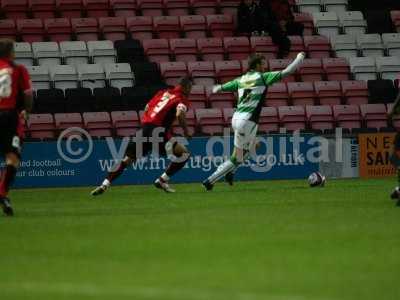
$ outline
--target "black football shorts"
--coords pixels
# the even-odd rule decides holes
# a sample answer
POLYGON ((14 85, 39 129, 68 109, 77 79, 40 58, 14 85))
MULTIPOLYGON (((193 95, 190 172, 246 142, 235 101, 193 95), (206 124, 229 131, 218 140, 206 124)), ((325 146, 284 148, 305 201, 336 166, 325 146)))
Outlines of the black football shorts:
POLYGON ((21 148, 21 143, 20 139, 17 134, 18 119, 18 115, 16 111, 0 111, 0 155, 4 155, 8 153, 14 153, 20 156, 21 148))

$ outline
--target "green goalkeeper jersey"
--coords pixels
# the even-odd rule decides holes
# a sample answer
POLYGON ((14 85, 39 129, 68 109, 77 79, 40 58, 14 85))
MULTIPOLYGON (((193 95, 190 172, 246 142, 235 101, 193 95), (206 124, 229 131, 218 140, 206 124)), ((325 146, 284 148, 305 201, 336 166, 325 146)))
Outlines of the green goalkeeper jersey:
POLYGON ((238 92, 238 101, 234 116, 236 118, 249 120, 258 123, 259 118, 267 90, 269 86, 281 80, 282 78, 281 72, 270 72, 262 73, 254 71, 249 71, 249 72, 233 80, 222 85, 222 91, 238 92))

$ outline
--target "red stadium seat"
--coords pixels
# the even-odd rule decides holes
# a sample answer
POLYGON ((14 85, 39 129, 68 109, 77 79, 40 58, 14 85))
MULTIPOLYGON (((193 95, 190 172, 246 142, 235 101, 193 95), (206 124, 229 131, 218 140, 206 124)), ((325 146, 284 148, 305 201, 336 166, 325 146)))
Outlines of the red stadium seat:
POLYGON ((212 93, 212 87, 210 86, 206 88, 207 97, 211 107, 214 108, 233 108, 233 107, 235 103, 235 97, 234 93, 230 92, 226 92, 212 93))
MULTIPOLYGON (((186 120, 187 126, 189 133, 194 134, 196 129, 196 119, 194 113, 194 112, 191 108, 186 114, 186 120)), ((183 136, 184 134, 183 130, 179 124, 175 123, 172 128, 172 131, 174 135, 178 135, 183 136)))
MULTIPOLYGON (((269 60, 269 66, 271 71, 280 71, 286 68, 293 60, 289 59, 271 59, 273 60, 269 60)), ((296 78, 294 74, 288 76, 283 79, 284 82, 295 82, 296 80, 296 78)))
POLYGON ((224 108, 223 111, 224 120, 226 128, 230 128, 231 126, 232 118, 235 111, 233 108, 224 108))
POLYGON ((306 119, 305 110, 304 106, 282 106, 278 108, 279 118, 282 125, 289 131, 304 130, 306 127, 306 119))
POLYGON ((160 69, 162 77, 164 77, 165 81, 168 85, 174 86, 178 84, 181 77, 187 76, 187 67, 185 63, 183 62, 161 62, 160 65, 160 69))
POLYGON ((192 88, 190 95, 188 97, 191 103, 191 108, 195 109, 202 108, 206 108, 207 106, 207 97, 205 89, 206 88, 202 85, 193 85, 192 88))
POLYGON ((210 32, 213 37, 229 37, 233 36, 234 30, 234 26, 233 19, 231 15, 207 15, 206 19, 207 21, 207 25, 210 32))
POLYGON ((273 107, 263 107, 260 114, 258 131, 262 133, 278 132, 279 128, 279 120, 277 108, 273 107))
POLYGON ((275 59, 277 58, 278 48, 272 41, 272 37, 251 37, 250 40, 253 54, 254 53, 259 53, 263 55, 266 59, 275 59))
POLYGON ((48 139, 55 138, 55 126, 53 116, 50 114, 31 114, 27 123, 28 131, 29 135, 31 138, 40 139, 48 139))
POLYGON ((114 111, 112 112, 111 113, 111 118, 114 129, 115 127, 116 134, 117 136, 122 137, 127 137, 134 136, 139 129, 140 127, 140 120, 138 115, 136 111, 114 111))
POLYGON ((61 14, 62 17, 75 18, 81 18, 84 11, 84 7, 83 0, 56 0, 57 9, 61 14))
POLYGON ((17 38, 17 30, 15 22, 11 19, 6 19, 8 20, 0 20, 0 38, 6 38, 14 40, 18 39, 17 38))
POLYGON ((170 41, 170 45, 171 51, 174 56, 176 61, 193 62, 197 61, 197 49, 196 40, 194 39, 171 39, 170 41))
POLYGON ((330 57, 331 47, 330 41, 329 41, 327 37, 321 36, 305 36, 304 38, 304 42, 310 58, 326 58, 330 57))
POLYGON ((153 19, 150 17, 142 16, 139 16, 135 17, 131 17, 127 18, 127 27, 128 31, 133 39, 137 39, 142 41, 148 39, 152 39, 153 37, 153 19))
POLYGON ((333 108, 334 116, 338 126, 339 127, 347 129, 361 128, 361 123, 362 119, 361 118, 359 106, 355 105, 334 105, 333 108))
POLYGON ((304 26, 304 34, 305 36, 309 36, 313 35, 314 29, 314 25, 313 18, 310 14, 306 13, 294 13, 294 18, 295 22, 302 23, 304 26))
POLYGON ((242 60, 240 61, 241 65, 241 71, 242 73, 246 73, 248 70, 248 60, 242 60))
POLYGON ((229 60, 241 60, 248 59, 251 50, 250 45, 249 39, 246 37, 227 37, 223 39, 225 50, 228 55, 229 60))
POLYGON ((136 11, 137 7, 136 4, 136 0, 110 0, 110 8, 114 13, 115 16, 120 17, 131 17, 136 16, 136 11))
POLYGON ((56 1, 54 0, 29 0, 29 4, 32 14, 33 18, 39 18, 43 19, 50 18, 55 18, 56 14, 56 1))
POLYGON ((350 67, 346 59, 344 58, 324 58, 323 60, 323 64, 324 72, 325 70, 327 76, 327 80, 339 80, 337 81, 345 80, 349 80, 350 78, 350 67))
POLYGON ((306 115, 310 125, 310 128, 314 130, 321 130, 321 131, 334 129, 335 125, 331 106, 327 105, 322 105, 318 106, 306 106, 306 115))
POLYGON ((83 118, 85 126, 91 136, 96 137, 105 137, 112 136, 112 129, 111 120, 110 116, 108 112, 85 112, 87 113, 83 113, 83 118))
POLYGON ((302 81, 312 81, 310 82, 318 81, 322 81, 323 79, 323 73, 322 63, 320 59, 305 59, 302 64, 298 70, 298 73, 302 81))
POLYGON ((265 105, 269 107, 271 107, 288 106, 288 102, 289 96, 287 88, 287 85, 283 82, 279 83, 277 83, 269 87, 266 96, 265 105))
POLYGON ((209 61, 201 61, 197 62, 189 62, 188 65, 188 70, 189 74, 192 78, 195 84, 199 85, 210 86, 215 84, 216 83, 215 78, 216 78, 215 69, 214 63, 209 61))
POLYGON ((167 38, 165 39, 179 38, 180 36, 180 27, 179 18, 176 16, 159 16, 153 18, 154 30, 157 32, 158 38, 167 38))
POLYGON ((321 105, 340 105, 341 103, 342 94, 340 82, 336 81, 316 81, 318 82, 314 82, 314 83, 316 94, 319 99, 320 106, 321 105))
POLYGON ((80 113, 56 113, 54 116, 55 123, 58 130, 64 130, 73 127, 83 128, 83 122, 82 117, 80 113))
POLYGON ((181 16, 180 18, 180 22, 182 30, 187 38, 192 38, 196 39, 201 38, 205 38, 206 36, 206 29, 207 31, 206 21, 205 17, 200 15, 192 15, 188 16, 181 16))
POLYGON ((108 17, 110 8, 108 0, 84 0, 84 5, 87 12, 87 17, 97 17, 95 18, 104 17, 108 17))
POLYGON ((201 15, 205 16, 209 15, 216 14, 219 1, 217 0, 190 0, 190 4, 192 8, 193 8, 196 15, 201 15))
POLYGON ((98 40, 99 32, 98 23, 97 19, 93 18, 72 18, 71 21, 72 28, 75 34, 78 41, 94 41, 98 40))
POLYGON ((315 94, 314 87, 312 82, 291 82, 293 83, 288 83, 288 92, 294 106, 299 106, 314 105, 315 99, 315 94))
POLYGON ((237 16, 237 10, 241 0, 231 0, 227 1, 225 0, 221 0, 220 3, 221 12, 226 15, 230 15, 234 18, 238 17, 237 16))
POLYGON ((375 128, 379 130, 380 128, 384 128, 388 127, 387 116, 387 110, 385 104, 365 104, 360 106, 361 114, 365 122, 367 128, 375 128))
POLYGON ((241 75, 241 65, 239 61, 219 61, 215 62, 215 70, 217 77, 218 81, 221 83, 225 83, 241 75))
POLYGON ((219 61, 224 59, 224 52, 223 43, 222 39, 218 38, 202 38, 197 40, 197 44, 198 50, 201 55, 203 60, 206 61, 219 61))
POLYGON ((168 15, 173 16, 185 16, 189 14, 189 0, 163 0, 164 4, 164 8, 165 7, 168 14, 168 15))
POLYGON ((151 39, 149 40, 143 40, 143 46, 145 53, 148 57, 151 62, 166 62, 170 61, 170 55, 169 44, 167 39, 151 39))
POLYGON ((288 37, 291 42, 290 52, 289 53, 288 58, 296 58, 296 57, 299 52, 303 52, 306 51, 303 39, 301 36, 290 36, 288 37))
POLYGON ((106 17, 104 18, 100 18, 99 21, 99 27, 103 35, 104 39, 114 41, 121 40, 125 40, 126 38, 126 26, 125 19, 122 17, 106 17))
POLYGON ((163 0, 137 0, 137 4, 138 8, 142 11, 142 15, 145 16, 162 16, 163 14, 163 0))
POLYGON ((21 20, 17 20, 17 26, 19 34, 24 42, 40 42, 44 41, 45 35, 45 31, 43 23, 41 19, 23 19, 21 20))
POLYGON ((201 128, 200 128, 202 133, 208 135, 221 135, 223 132, 223 127, 224 121, 222 113, 223 112, 219 109, 197 109, 195 113, 196 113, 197 124, 199 124, 201 128))
POLYGON ((28 0, 2 0, 1 3, 1 10, 4 12, 7 19, 26 19, 28 16, 29 7, 28 4, 28 0))
POLYGON ((69 19, 65 18, 58 18, 54 19, 45 19, 44 24, 50 41, 60 42, 63 41, 67 41, 71 40, 72 29, 71 24, 69 19))
POLYGON ((369 93, 368 90, 367 82, 363 81, 343 81, 341 82, 342 88, 342 93, 346 100, 347 105, 348 104, 356 105, 367 104, 368 102, 368 97, 369 93))

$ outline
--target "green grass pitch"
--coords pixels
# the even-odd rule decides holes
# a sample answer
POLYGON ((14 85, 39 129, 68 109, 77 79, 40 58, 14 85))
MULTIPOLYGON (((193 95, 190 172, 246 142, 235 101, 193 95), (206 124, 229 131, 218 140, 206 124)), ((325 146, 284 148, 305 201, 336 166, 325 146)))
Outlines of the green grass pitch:
POLYGON ((400 211, 387 196, 396 182, 394 178, 382 180, 330 180, 325 188, 309 189, 304 181, 283 181, 239 182, 232 188, 220 183, 212 193, 206 193, 199 184, 176 185, 178 192, 173 195, 165 194, 149 186, 132 186, 114 187, 102 197, 94 199, 89 196, 90 188, 18 190, 11 194, 17 214, 15 218, 0 217, 0 300, 86 300, 90 299, 179 300, 394 300, 400 299, 400 211))

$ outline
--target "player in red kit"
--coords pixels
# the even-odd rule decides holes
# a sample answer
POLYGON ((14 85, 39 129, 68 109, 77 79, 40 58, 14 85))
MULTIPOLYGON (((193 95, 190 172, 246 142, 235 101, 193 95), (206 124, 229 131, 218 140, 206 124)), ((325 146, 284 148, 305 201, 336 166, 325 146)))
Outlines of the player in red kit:
POLYGON ((13 216, 13 211, 10 199, 7 197, 9 190, 15 179, 20 160, 21 150, 21 123, 20 115, 26 119, 32 107, 32 90, 30 77, 25 67, 21 65, 17 65, 13 62, 14 58, 14 54, 13 41, 1 38, 0 43, 0 154, 5 157, 6 166, 2 173, 0 184, 0 204, 5 214, 9 216, 13 216))
POLYGON ((126 151, 125 157, 115 170, 110 172, 107 177, 100 186, 91 192, 94 197, 103 194, 110 186, 113 181, 119 177, 128 166, 138 159, 147 156, 151 151, 159 156, 172 155, 177 159, 172 161, 165 171, 154 183, 156 187, 170 193, 176 192, 167 184, 171 177, 184 167, 190 156, 189 152, 184 145, 172 140, 171 129, 173 123, 176 119, 183 129, 186 137, 190 137, 187 127, 186 120, 186 113, 190 105, 188 98, 193 84, 189 78, 183 78, 177 86, 171 89, 160 91, 153 97, 147 105, 143 116, 141 120, 142 125, 142 129, 138 135, 129 144, 126 151))

